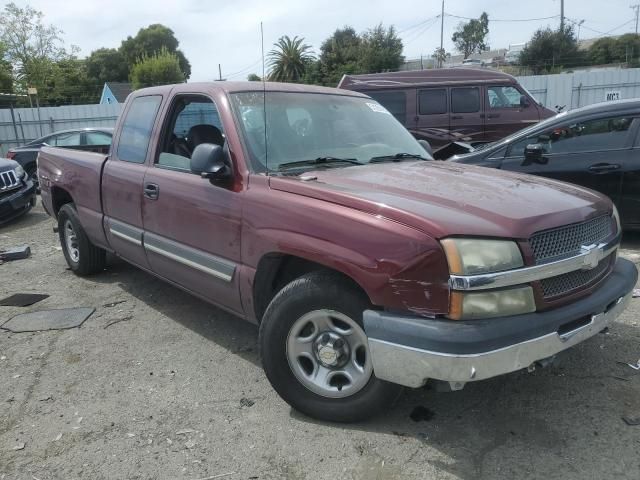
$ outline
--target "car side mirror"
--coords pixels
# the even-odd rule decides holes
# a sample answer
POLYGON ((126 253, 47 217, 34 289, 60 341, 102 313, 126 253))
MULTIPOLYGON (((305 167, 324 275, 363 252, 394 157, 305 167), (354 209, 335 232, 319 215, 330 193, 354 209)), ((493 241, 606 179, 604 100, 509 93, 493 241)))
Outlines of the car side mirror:
POLYGON ((521 95, 520 98, 520 107, 524 108, 528 108, 530 106, 530 102, 528 97, 524 95, 521 95))
POLYGON ((523 163, 524 166, 534 164, 532 163, 544 164, 548 164, 548 159, 544 157, 545 150, 543 145, 539 144, 531 144, 526 146, 524 154, 525 160, 523 163))
POLYGON ((191 172, 199 175, 203 178, 209 179, 213 183, 232 179, 233 173, 230 162, 224 150, 220 145, 207 143, 197 145, 191 156, 190 165, 191 172))
POLYGON ((431 146, 427 140, 421 139, 417 141, 429 155, 429 156, 433 156, 433 151, 431 146))

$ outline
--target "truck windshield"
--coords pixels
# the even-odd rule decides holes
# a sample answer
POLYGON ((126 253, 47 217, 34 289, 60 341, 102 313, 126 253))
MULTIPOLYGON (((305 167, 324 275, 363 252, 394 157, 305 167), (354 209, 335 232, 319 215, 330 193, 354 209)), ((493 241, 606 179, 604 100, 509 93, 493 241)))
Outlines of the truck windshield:
POLYGON ((296 165, 303 169, 325 168, 347 167, 387 158, 394 161, 394 156, 400 153, 409 158, 428 157, 424 149, 400 123, 383 107, 374 100, 367 98, 327 94, 288 92, 266 92, 266 110, 267 128, 265 144, 263 91, 235 93, 231 95, 234 110, 243 133, 248 150, 256 170, 274 172, 284 170, 283 164, 296 165), (308 160, 320 158, 351 159, 343 162, 304 162, 308 160))

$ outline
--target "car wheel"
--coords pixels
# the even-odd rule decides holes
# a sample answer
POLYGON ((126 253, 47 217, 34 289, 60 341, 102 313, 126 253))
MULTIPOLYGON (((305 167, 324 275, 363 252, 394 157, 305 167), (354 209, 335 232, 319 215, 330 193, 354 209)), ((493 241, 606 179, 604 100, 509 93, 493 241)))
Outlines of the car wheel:
POLYGON ((281 397, 295 409, 313 418, 330 421, 349 422, 364 420, 380 412, 392 403, 403 389, 399 386, 380 380, 374 374, 366 335, 362 326, 362 312, 371 307, 365 295, 348 279, 330 272, 313 272, 297 279, 287 285, 277 294, 268 307, 261 322, 259 340, 262 363, 268 379, 281 397))
POLYGON ((73 272, 81 276, 97 273, 103 271, 106 263, 106 252, 102 249, 93 245, 88 238, 79 220, 77 212, 73 204, 64 204, 58 214, 58 231, 61 245, 67 263, 73 272))

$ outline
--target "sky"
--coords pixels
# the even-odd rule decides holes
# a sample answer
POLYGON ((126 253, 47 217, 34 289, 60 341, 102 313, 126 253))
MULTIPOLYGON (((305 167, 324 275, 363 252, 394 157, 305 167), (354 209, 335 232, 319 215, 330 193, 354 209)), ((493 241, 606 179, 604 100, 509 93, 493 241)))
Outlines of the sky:
MULTIPOLYGON (((404 42, 404 55, 409 58, 429 57, 440 43, 440 18, 434 18, 441 13, 441 0, 402 0, 390 1, 368 0, 141 0, 14 0, 16 4, 23 6, 28 4, 44 13, 45 22, 54 24, 64 31, 63 38, 67 45, 78 45, 82 57, 101 47, 118 47, 124 38, 135 35, 140 28, 156 23, 164 24, 173 30, 192 66, 191 81, 208 81, 218 77, 218 63, 222 69, 222 76, 231 80, 244 80, 249 73, 262 73, 260 38, 260 22, 263 21, 265 53, 269 51, 273 43, 282 35, 302 36, 317 54, 322 42, 338 28, 349 25, 361 32, 379 23, 395 26, 404 42)), ((488 44, 493 48, 507 48, 510 44, 526 42, 536 29, 549 25, 555 27, 559 25, 561 0, 445 0, 444 45, 447 51, 455 50, 451 37, 457 25, 464 20, 446 14, 477 18, 484 10, 490 16, 488 44), (549 17, 559 17, 528 21, 512 21, 549 17)), ((608 32, 612 35, 633 32, 635 28, 635 12, 629 7, 635 0, 565 0, 565 17, 571 21, 585 20, 580 29, 580 38, 598 37, 608 32)))

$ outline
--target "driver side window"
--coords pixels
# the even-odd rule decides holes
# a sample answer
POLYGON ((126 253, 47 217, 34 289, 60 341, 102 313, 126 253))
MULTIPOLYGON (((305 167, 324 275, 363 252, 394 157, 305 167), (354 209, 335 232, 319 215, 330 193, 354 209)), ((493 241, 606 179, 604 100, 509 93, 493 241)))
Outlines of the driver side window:
POLYGON ((192 153, 198 145, 205 143, 211 143, 224 146, 225 138, 216 106, 208 97, 194 95, 176 97, 171 108, 171 112, 164 129, 160 152, 156 162, 157 167, 190 172, 190 161, 192 153))

